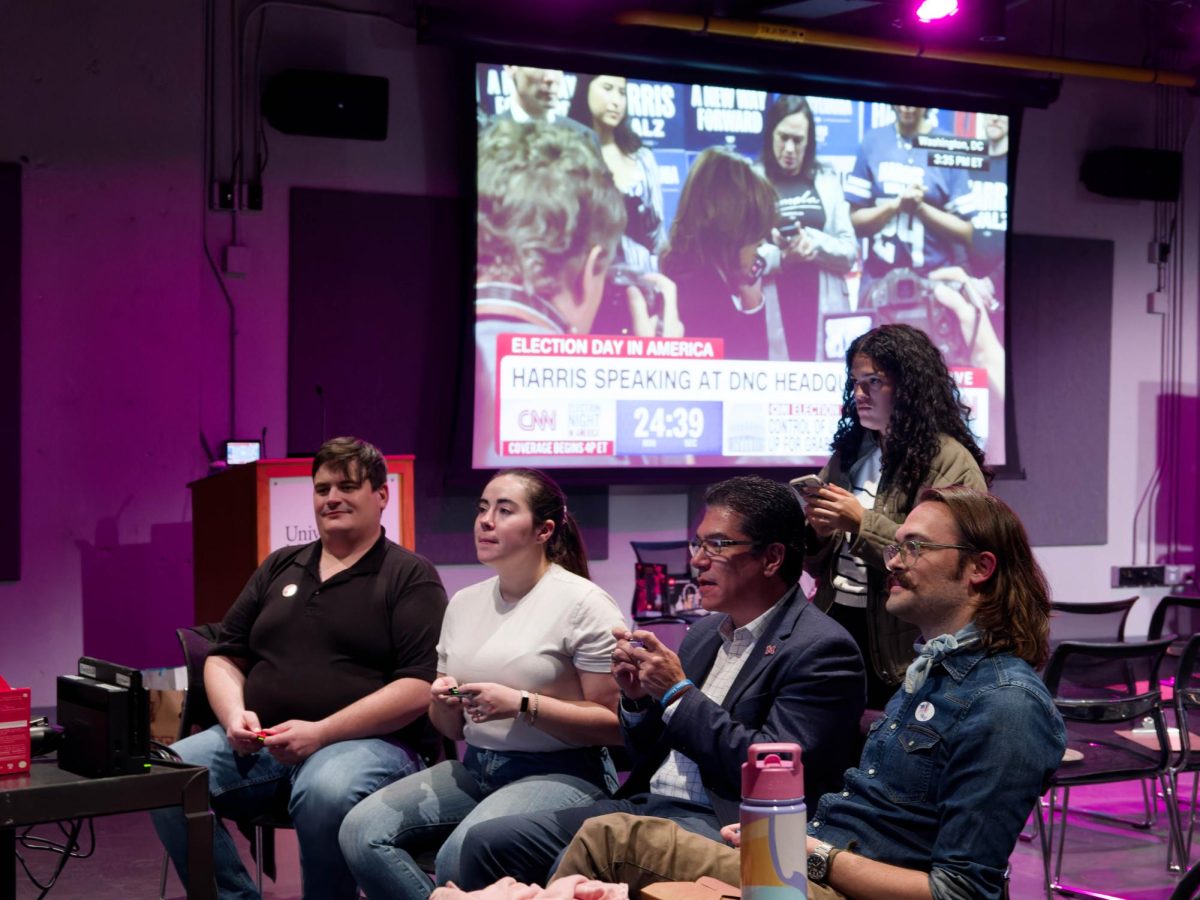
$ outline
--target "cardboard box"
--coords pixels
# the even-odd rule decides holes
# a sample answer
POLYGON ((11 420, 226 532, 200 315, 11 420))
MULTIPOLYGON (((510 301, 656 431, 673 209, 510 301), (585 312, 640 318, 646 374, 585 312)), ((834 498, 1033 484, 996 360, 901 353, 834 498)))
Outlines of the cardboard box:
POLYGON ((31 759, 30 732, 31 702, 31 692, 29 688, 11 688, 4 678, 0 675, 0 776, 22 774, 28 771, 31 759))
POLYGON ((188 686, 187 669, 181 665, 176 667, 142 669, 142 685, 148 690, 160 689, 165 690, 186 690, 188 686))
POLYGON ((148 691, 150 716, 150 740, 169 746, 177 740, 181 719, 185 690, 174 690, 152 689, 148 691))

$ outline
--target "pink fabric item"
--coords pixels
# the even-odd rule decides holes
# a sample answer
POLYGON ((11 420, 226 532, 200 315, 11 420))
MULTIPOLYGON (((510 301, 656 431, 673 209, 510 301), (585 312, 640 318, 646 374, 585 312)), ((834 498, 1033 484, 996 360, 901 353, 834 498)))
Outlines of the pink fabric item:
POLYGON ((571 875, 556 880, 548 887, 544 888, 538 885, 525 885, 508 876, 486 888, 471 892, 465 891, 452 884, 437 888, 431 896, 431 900, 628 900, 628 886, 621 884, 611 884, 588 879, 582 875, 571 875))

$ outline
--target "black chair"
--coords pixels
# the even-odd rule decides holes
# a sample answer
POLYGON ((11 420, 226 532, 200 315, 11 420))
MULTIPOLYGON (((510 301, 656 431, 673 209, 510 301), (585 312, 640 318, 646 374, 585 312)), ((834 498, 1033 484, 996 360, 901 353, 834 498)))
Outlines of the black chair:
POLYGON ((1149 624, 1148 639, 1153 640, 1169 636, 1174 642, 1168 651, 1168 655, 1177 657, 1181 655, 1185 646, 1193 635, 1200 633, 1200 597, 1192 596, 1168 595, 1162 598, 1154 610, 1149 624))
MULTIPOLYGON (((1047 898, 1055 891, 1080 896, 1108 896, 1080 888, 1061 885, 1061 873, 1067 826, 1071 787, 1135 780, 1158 779, 1166 799, 1170 852, 1182 852, 1178 810, 1170 768, 1172 756, 1156 673, 1170 639, 1137 643, 1092 643, 1068 640, 1059 644, 1046 667, 1043 677, 1067 726, 1068 748, 1063 764, 1051 779, 1047 815, 1037 808, 1047 898), (1057 792, 1062 790, 1062 800, 1057 850, 1055 855, 1055 812, 1057 792), (1057 855, 1052 875, 1050 856, 1057 855)), ((1123 823, 1145 829, 1152 822, 1123 823)), ((1090 812, 1094 816, 1115 819, 1100 813, 1090 812)))
POLYGON ((1195 900, 1200 894, 1200 862, 1189 869, 1171 894, 1168 900, 1195 900))
MULTIPOLYGON (((209 704, 205 690, 203 673, 207 656, 218 635, 218 625, 206 624, 176 630, 182 651, 188 680, 177 740, 217 724, 217 719, 209 704)), ((256 865, 256 885, 261 896, 264 873, 274 882, 277 872, 276 867, 274 834, 277 829, 291 829, 292 824, 287 808, 288 793, 284 789, 279 795, 276 807, 260 815, 234 821, 239 830, 250 842, 250 850, 256 865)), ((159 898, 164 898, 169 860, 164 852, 160 882, 159 898)))
POLYGON ((1051 607, 1050 634, 1050 647, 1051 653, 1062 641, 1120 642, 1125 640, 1124 630, 1129 611, 1139 598, 1135 596, 1119 600, 1079 602, 1052 602, 1051 607))
POLYGON ((630 541, 637 560, 637 568, 632 609, 634 619, 647 616, 654 617, 671 614, 685 586, 691 583, 691 551, 687 540, 669 541, 630 541), (659 571, 669 584, 661 586, 657 597, 643 597, 643 603, 639 604, 639 594, 646 593, 644 579, 654 571, 659 571), (658 601, 658 607, 651 605, 654 600, 658 601))
MULTIPOLYGON (((1193 836, 1197 817, 1197 789, 1200 785, 1200 747, 1193 744, 1190 733, 1200 725, 1200 674, 1197 670, 1197 660, 1200 655, 1200 634, 1194 634, 1186 641, 1173 677, 1173 693, 1171 705, 1178 734, 1178 749, 1171 766, 1171 774, 1177 799, 1179 794, 1179 776, 1187 771, 1194 775, 1186 836, 1183 840, 1183 856, 1180 861, 1183 866, 1190 860, 1193 836)), ((1167 652, 1175 647, 1173 642, 1167 652)))
MULTIPOLYGON (((1051 602, 1049 648, 1051 655, 1060 643, 1067 640, 1102 642, 1124 642, 1124 628, 1130 610, 1137 600, 1137 596, 1120 600, 1072 603, 1051 602)), ((1152 801, 1148 790, 1144 788, 1146 800, 1146 822, 1153 822, 1156 812, 1156 804, 1152 801)), ((1024 830, 1020 836, 1021 841, 1029 842, 1034 838, 1034 832, 1024 830)), ((1039 811, 1047 805, 1044 797, 1039 803, 1039 811)))

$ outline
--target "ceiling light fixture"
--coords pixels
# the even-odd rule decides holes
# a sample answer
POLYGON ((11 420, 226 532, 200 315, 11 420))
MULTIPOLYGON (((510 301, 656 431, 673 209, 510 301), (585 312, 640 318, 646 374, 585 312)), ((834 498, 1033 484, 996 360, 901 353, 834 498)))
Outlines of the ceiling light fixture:
POLYGON ((918 20, 925 25, 956 15, 959 10, 958 0, 920 0, 915 13, 918 20))

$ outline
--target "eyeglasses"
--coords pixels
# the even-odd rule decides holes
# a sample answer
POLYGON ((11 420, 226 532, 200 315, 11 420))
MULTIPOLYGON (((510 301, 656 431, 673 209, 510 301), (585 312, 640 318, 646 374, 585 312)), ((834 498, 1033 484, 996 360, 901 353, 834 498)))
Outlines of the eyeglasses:
POLYGON ((702 553, 709 558, 723 557, 727 547, 752 545, 756 542, 750 540, 718 539, 706 539, 694 538, 687 542, 692 556, 702 553))
POLYGON ((967 545, 947 544, 916 540, 907 540, 900 543, 886 546, 883 550, 883 556, 885 563, 890 565, 895 559, 899 558, 901 565, 908 566, 914 564, 924 550, 955 549, 976 552, 976 548, 967 545))

